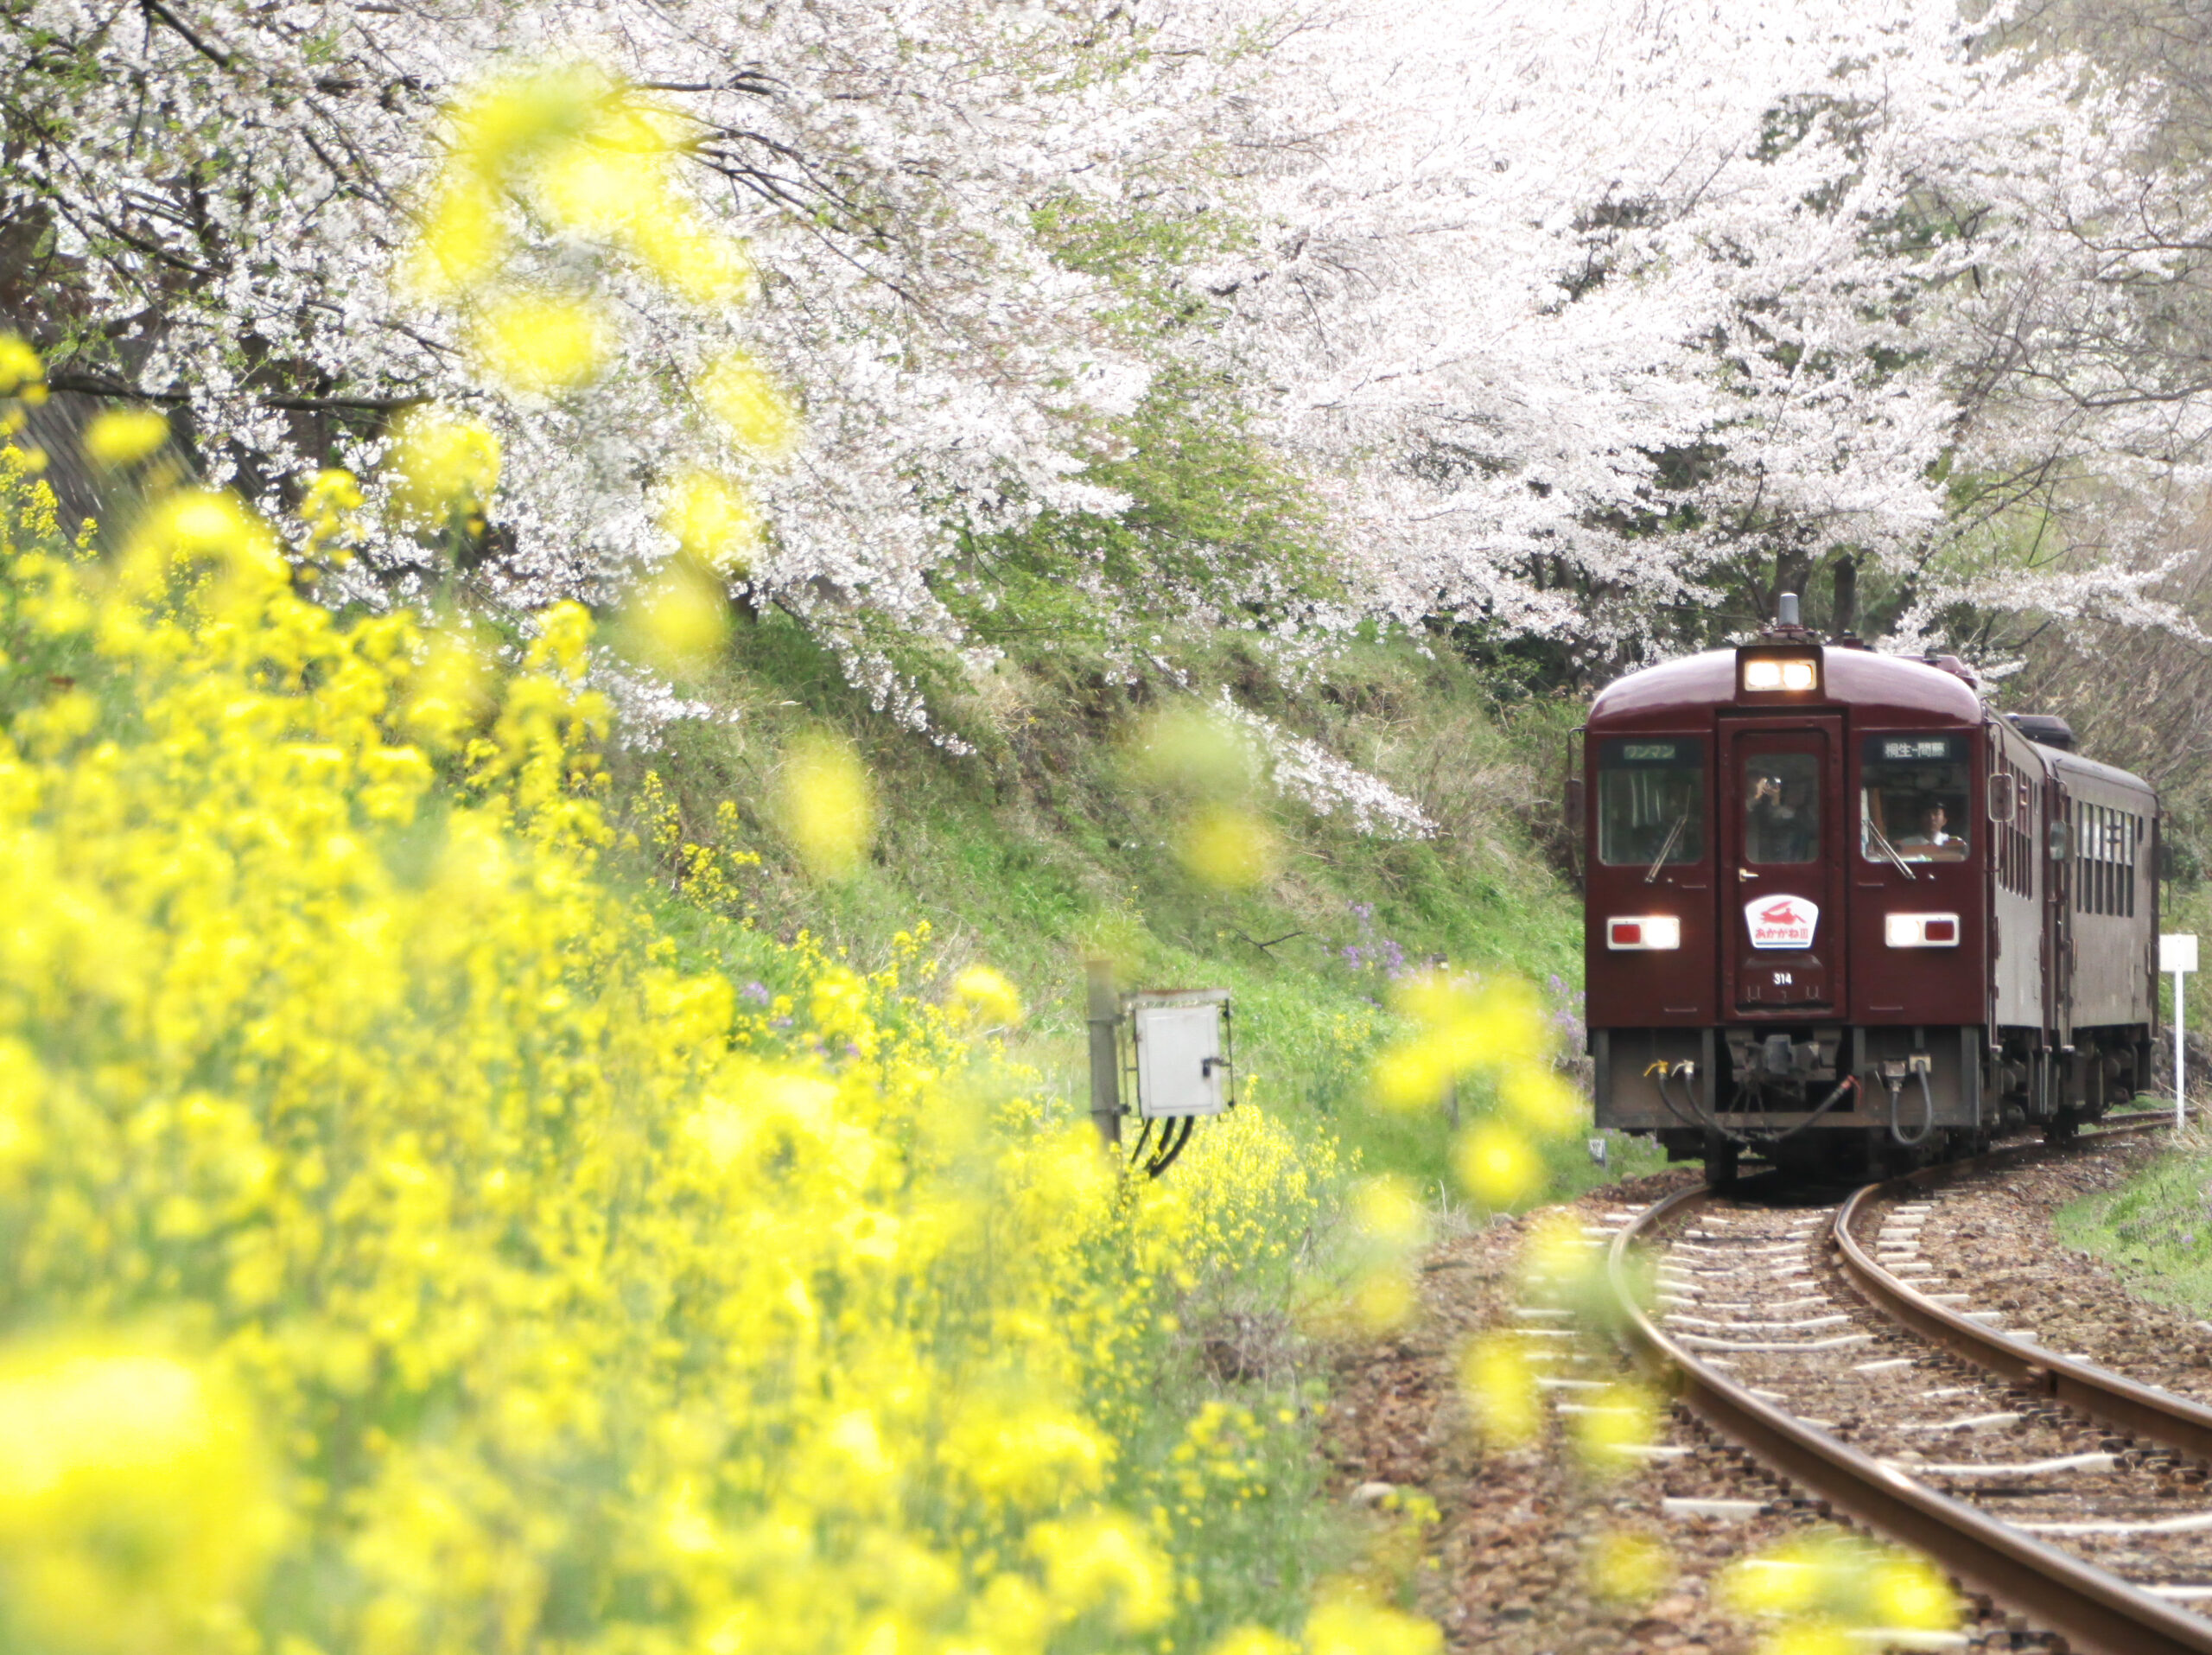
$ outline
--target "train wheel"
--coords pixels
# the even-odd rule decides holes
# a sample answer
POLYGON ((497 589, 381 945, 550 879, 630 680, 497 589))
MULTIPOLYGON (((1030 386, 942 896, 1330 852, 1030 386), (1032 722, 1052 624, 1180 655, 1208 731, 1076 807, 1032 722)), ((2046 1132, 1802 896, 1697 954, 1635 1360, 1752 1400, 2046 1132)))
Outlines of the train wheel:
POLYGON ((2044 1140, 2047 1144, 2059 1146, 2071 1143, 2076 1135, 2082 1117, 2071 1109, 2059 1109, 2044 1127, 2044 1140))
POLYGON ((1708 1188, 1726 1188, 1733 1185, 1738 1177, 1739 1147, 1734 1141, 1718 1133, 1707 1132, 1704 1147, 1705 1183, 1708 1188))

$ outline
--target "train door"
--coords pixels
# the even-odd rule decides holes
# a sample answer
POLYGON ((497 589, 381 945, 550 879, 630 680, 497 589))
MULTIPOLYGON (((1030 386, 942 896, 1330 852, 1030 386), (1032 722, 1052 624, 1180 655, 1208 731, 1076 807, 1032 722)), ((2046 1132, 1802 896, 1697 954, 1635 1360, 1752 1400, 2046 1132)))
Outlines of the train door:
POLYGON ((1826 1015, 1842 1003, 1845 993, 1843 725, 1840 715, 1722 722, 1720 767, 1722 873, 1721 1000, 1738 1014, 1769 1016, 1826 1015))
POLYGON ((2037 849, 2046 861, 2047 897, 2047 954, 2046 982, 2049 1002, 2046 1027, 2055 1031, 2058 1046, 2069 1048, 2073 1043, 2074 931, 2075 885, 2074 860, 2075 802, 2055 773, 2049 784, 2046 843, 2037 849))

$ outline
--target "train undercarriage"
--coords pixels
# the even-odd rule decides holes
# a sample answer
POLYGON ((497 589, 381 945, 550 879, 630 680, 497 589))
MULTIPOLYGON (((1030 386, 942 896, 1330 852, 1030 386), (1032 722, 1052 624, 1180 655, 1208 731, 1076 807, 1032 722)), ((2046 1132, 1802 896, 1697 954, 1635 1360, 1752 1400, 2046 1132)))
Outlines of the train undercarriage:
POLYGON ((1891 1175, 1936 1162, 1982 1152, 1999 1136, 2035 1128, 2059 1142, 2150 1085, 2151 1029, 2142 1026, 2075 1029, 2063 1045, 2038 1029, 1999 1028, 1993 1042, 1984 1026, 1865 1026, 1814 1022, 1796 1025, 1592 1031, 1600 1123, 1657 1139, 1670 1161, 1703 1160, 1710 1182, 1730 1182, 1742 1162, 1752 1159, 1808 1176, 1891 1175))

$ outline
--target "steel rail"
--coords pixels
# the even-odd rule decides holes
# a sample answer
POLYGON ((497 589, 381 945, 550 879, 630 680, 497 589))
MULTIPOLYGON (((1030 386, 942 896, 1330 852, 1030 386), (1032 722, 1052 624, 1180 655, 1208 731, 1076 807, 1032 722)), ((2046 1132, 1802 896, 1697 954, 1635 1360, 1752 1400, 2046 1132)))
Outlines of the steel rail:
MULTIPOLYGON (((1828 1434, 1751 1394, 1748 1389, 1696 1359, 1666 1334, 1636 1300, 1628 1273, 1628 1248, 1665 1220, 1715 1196, 1712 1190, 1691 1187, 1656 1203, 1615 1235, 1608 1256, 1609 1281, 1624 1314, 1623 1336, 1639 1361, 1672 1380, 1677 1397, 1700 1419, 1837 1510, 1933 1557, 1947 1571, 2057 1632, 2080 1648, 2108 1655, 2212 1655, 2212 1621, 2189 1614, 2121 1578, 1914 1480, 1828 1434)), ((2021 1151, 1999 1151, 1997 1158, 2010 1159, 2021 1151)))
MULTIPOLYGON (((1863 1210, 1878 1200, 1948 1184, 1963 1171, 1985 1168, 1999 1159, 2017 1159, 2025 1149, 2012 1149, 1970 1162, 1931 1168, 1859 1189, 1845 1203, 1834 1221, 1832 1238, 1844 1274, 1875 1308, 1955 1355, 2108 1425, 2200 1459, 2212 1460, 2212 1408, 1986 1328, 1940 1303, 1883 1268, 1852 1230, 1863 1210)), ((2096 1136, 2136 1132, 2172 1124, 2162 1117, 2139 1122, 2116 1123, 2096 1136)))

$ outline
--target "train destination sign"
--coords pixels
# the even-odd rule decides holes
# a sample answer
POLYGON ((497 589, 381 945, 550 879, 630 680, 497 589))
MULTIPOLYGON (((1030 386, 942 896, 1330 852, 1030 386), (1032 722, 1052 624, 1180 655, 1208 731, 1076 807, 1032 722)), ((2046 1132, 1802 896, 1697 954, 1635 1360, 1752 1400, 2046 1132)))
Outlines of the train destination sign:
POLYGON ((1601 760, 1605 767, 1702 765, 1704 742, 1694 737, 1677 736, 1640 739, 1611 738, 1602 743, 1601 760))
POLYGON ((1757 898, 1745 906, 1745 926, 1752 947, 1762 949, 1804 949, 1812 946, 1817 927, 1820 911, 1817 904, 1796 895, 1757 898))
POLYGON ((1955 736, 1936 735, 1869 735, 1866 740, 1866 757, 1887 761, 1947 761, 1961 760, 1966 756, 1964 739, 1955 736))

